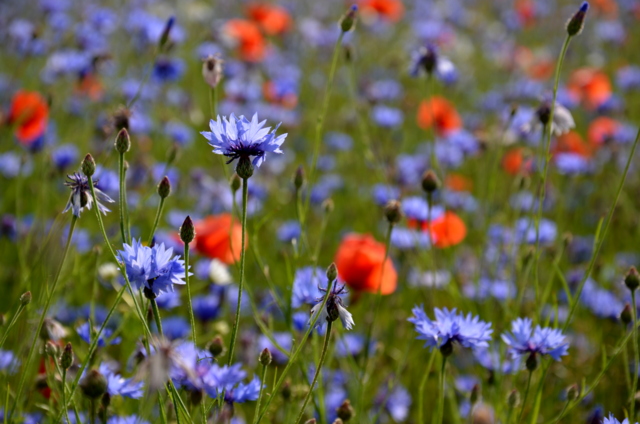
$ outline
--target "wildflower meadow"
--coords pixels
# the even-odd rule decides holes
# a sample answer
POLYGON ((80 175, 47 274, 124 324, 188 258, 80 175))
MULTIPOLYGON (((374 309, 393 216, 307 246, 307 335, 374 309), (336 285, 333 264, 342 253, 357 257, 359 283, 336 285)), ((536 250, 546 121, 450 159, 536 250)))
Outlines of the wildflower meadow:
POLYGON ((637 290, 640 285, 640 171, 636 149, 640 136, 640 1, 636 0, 322 0, 0 0, 0 423, 203 424, 553 423, 634 424, 640 415, 640 346, 637 290))

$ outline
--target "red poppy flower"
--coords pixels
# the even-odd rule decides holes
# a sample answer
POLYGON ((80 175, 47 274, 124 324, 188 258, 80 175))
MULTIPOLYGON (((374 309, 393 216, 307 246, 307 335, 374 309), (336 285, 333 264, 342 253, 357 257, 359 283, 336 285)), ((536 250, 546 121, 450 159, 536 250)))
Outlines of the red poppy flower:
POLYGON ((554 149, 554 153, 558 153, 562 152, 567 153, 573 153, 578 154, 584 157, 590 157, 592 152, 589 145, 585 143, 581 136, 577 132, 573 131, 569 131, 569 132, 562 135, 557 138, 557 143, 554 149))
POLYGON ((612 118, 602 116, 595 119, 590 124, 587 135, 589 143, 594 147, 598 147, 605 143, 608 140, 614 138, 620 127, 620 123, 612 118))
POLYGON ((266 47, 266 42, 262 34, 258 25, 252 21, 240 19, 231 19, 225 24, 222 31, 224 35, 238 46, 239 52, 243 60, 251 62, 259 62, 264 58, 266 47))
POLYGON ((37 92, 21 91, 16 92, 13 97, 11 107, 7 118, 7 122, 12 125, 16 125, 15 134, 20 143, 28 145, 43 135, 47 127, 49 113, 49 109, 46 100, 37 92))
POLYGON ((280 6, 263 3, 252 3, 246 7, 247 16, 261 27, 266 34, 273 35, 283 34, 291 29, 292 18, 286 9, 280 6))
MULTIPOLYGON (((213 216, 209 216, 200 221, 195 223, 196 238, 195 239, 195 248, 202 254, 208 257, 217 259, 227 264, 231 264, 240 259, 241 254, 242 232, 241 224, 233 218, 231 214, 227 213, 213 216)), ((245 239, 245 251, 248 246, 245 239)))
POLYGON ((96 75, 91 73, 87 73, 80 78, 76 87, 77 92, 87 97, 93 101, 97 101, 101 99, 104 93, 104 90, 102 84, 96 75))
POLYGON ((612 87, 609 77, 603 72, 597 69, 589 68, 582 68, 573 72, 567 85, 567 89, 571 95, 578 97, 586 107, 593 110, 597 108, 611 97, 612 93, 612 87))
POLYGON ((404 13, 404 4, 399 0, 360 0, 358 3, 362 16, 365 17, 370 16, 379 17, 390 22, 396 22, 400 20, 404 13))
POLYGON ((417 115, 417 121, 419 128, 428 129, 435 123, 435 127, 438 134, 445 135, 462 127, 462 121, 454 106, 445 99, 441 97, 435 96, 428 101, 422 101, 419 107, 417 115))
POLYGON ((343 239, 336 254, 335 261, 340 278, 353 290, 377 293, 379 289, 381 294, 386 295, 394 292, 397 285, 397 273, 390 258, 385 259, 385 245, 376 241, 371 235, 350 234, 343 239))
POLYGON ((452 212, 448 211, 431 222, 428 227, 429 228, 434 245, 439 248, 444 248, 456 245, 462 242, 466 236, 467 232, 466 225, 459 216, 452 212))
POLYGON ((530 171, 532 166, 532 162, 531 158, 525 158, 524 149, 519 147, 517 147, 508 151, 503 157, 502 162, 502 166, 505 171, 509 174, 514 175, 522 174, 526 174, 530 171))
POLYGON ((445 186, 449 189, 453 191, 464 192, 470 192, 473 188, 473 181, 468 178, 456 173, 451 173, 446 176, 445 181, 445 186))

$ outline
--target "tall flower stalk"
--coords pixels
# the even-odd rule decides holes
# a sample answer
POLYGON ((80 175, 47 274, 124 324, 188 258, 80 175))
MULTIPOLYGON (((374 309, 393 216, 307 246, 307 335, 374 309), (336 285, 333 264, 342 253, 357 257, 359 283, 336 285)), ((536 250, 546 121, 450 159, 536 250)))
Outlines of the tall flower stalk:
POLYGON ((123 243, 129 243, 131 236, 130 237, 128 210, 126 191, 126 180, 125 159, 125 155, 130 149, 131 143, 129 135, 126 128, 122 128, 116 137, 115 146, 116 151, 119 153, 119 215, 121 235, 123 243))

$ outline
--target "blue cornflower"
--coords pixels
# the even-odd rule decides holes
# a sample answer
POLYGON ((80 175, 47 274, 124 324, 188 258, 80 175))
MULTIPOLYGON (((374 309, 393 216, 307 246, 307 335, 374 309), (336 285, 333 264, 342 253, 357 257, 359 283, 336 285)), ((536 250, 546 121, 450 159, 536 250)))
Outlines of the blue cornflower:
POLYGON ((325 278, 325 272, 319 267, 308 266, 296 270, 293 283, 291 305, 294 308, 299 308, 304 305, 317 303, 317 299, 323 295, 319 288, 320 284, 325 278))
POLYGON ((452 342, 456 342, 465 347, 470 348, 487 347, 492 334, 491 323, 480 321, 478 317, 473 317, 470 312, 466 317, 461 313, 457 313, 455 308, 450 311, 446 308, 442 309, 435 308, 435 314, 436 320, 432 321, 426 314, 422 306, 412 308, 413 316, 407 320, 414 323, 416 331, 420 334, 417 338, 426 341, 425 346, 434 347, 438 347, 445 356, 452 354, 452 342))
POLYGON ((123 262, 126 268, 126 272, 130 282, 135 288, 144 290, 144 295, 153 300, 161 293, 174 291, 173 284, 186 284, 183 280, 185 274, 184 261, 173 255, 173 248, 166 249, 163 243, 152 248, 147 246, 143 246, 139 240, 133 240, 132 245, 124 244, 124 250, 118 252, 119 257, 123 262))
POLYGON ((185 338, 190 334, 191 330, 190 324, 184 317, 178 316, 173 316, 162 319, 162 326, 164 335, 170 340, 174 340, 178 339, 185 338))
MULTIPOLYGON (((318 318, 314 326, 322 328, 325 322, 332 322, 339 318, 343 326, 347 330, 351 330, 355 325, 352 315, 344 306, 342 300, 342 295, 346 294, 345 285, 338 287, 337 280, 330 291, 326 304, 322 310, 324 293, 321 293, 321 297, 316 298, 316 303, 311 310, 311 315, 309 321, 309 325, 313 322, 317 315, 318 318)), ((326 292, 326 289, 318 288, 322 292, 326 292)))
POLYGON ((290 220, 285 222, 278 228, 277 233, 277 238, 281 241, 286 243, 290 243, 294 240, 299 239, 301 234, 301 228, 298 220, 290 220))
MULTIPOLYGON (((603 423, 604 424, 629 424, 629 420, 630 419, 626 418, 622 421, 620 421, 614 417, 613 413, 609 413, 609 416, 604 418, 603 423)), ((637 421, 636 424, 638 424, 637 421)))
POLYGON ((149 424, 149 422, 144 420, 141 418, 135 415, 129 415, 131 416, 121 417, 117 417, 115 416, 111 417, 107 420, 107 424, 149 424))
POLYGON ((18 366, 19 366, 20 362, 16 356, 13 352, 0 349, 0 371, 8 370, 8 372, 12 373, 16 371, 18 366))
POLYGON ((519 318, 512 322, 512 333, 503 333, 502 337, 503 341, 510 347, 510 351, 513 357, 528 355, 527 362, 527 369, 533 371, 537 366, 537 355, 550 355, 555 361, 560 361, 561 356, 567 355, 568 347, 568 343, 564 343, 565 337, 560 330, 547 327, 543 328, 538 325, 532 332, 532 321, 528 318, 519 318))
MULTIPOLYGON (((63 214, 72 208, 73 216, 80 217, 80 214, 85 207, 90 210, 93 204, 93 200, 89 186, 88 178, 86 176, 76 172, 76 173, 67 176, 70 180, 64 184, 71 188, 72 192, 65 209, 63 210, 63 214)), ((111 211, 99 202, 107 202, 112 203, 115 201, 112 199, 98 188, 94 186, 97 202, 98 210, 105 215, 108 211, 111 211)))
MULTIPOLYGON (((91 340, 93 335, 92 333, 97 334, 99 331, 99 327, 94 327, 92 332, 90 326, 88 322, 85 323, 76 328, 76 330, 81 339, 87 343, 91 344, 91 340)), ((98 342, 98 347, 103 347, 107 345, 118 345, 121 341, 121 337, 116 337, 111 340, 109 340, 113 332, 109 329, 105 328, 100 335, 98 342)))
POLYGON ((193 298, 193 308, 194 316, 199 320, 203 322, 208 322, 217 318, 221 307, 221 301, 220 297, 214 293, 211 293, 204 296, 197 296, 193 298))
POLYGON ((110 365, 106 363, 102 363, 99 368, 99 372, 104 376, 107 382, 107 392, 112 396, 118 395, 124 397, 136 399, 142 397, 144 382, 142 381, 134 381, 134 379, 126 379, 114 371, 110 365))
POLYGON ((481 366, 492 372, 499 370, 504 374, 512 374, 519 370, 520 366, 520 357, 512 358, 503 358, 495 344, 492 348, 482 348, 474 349, 473 352, 475 358, 481 366))
POLYGON ((248 383, 240 383, 233 388, 225 392, 225 401, 230 404, 237 403, 243 403, 249 401, 254 401, 258 399, 259 394, 261 386, 261 382, 257 376, 253 376, 255 377, 248 383))
POLYGON ((52 160, 55 165, 57 169, 62 170, 73 164, 77 161, 79 154, 78 149, 75 145, 71 144, 65 144, 59 146, 53 150, 51 154, 52 160))
POLYGON ((273 335, 273 340, 277 343, 278 347, 264 334, 259 336, 257 344, 257 350, 261 351, 266 348, 271 352, 273 361, 277 364, 285 364, 288 360, 289 356, 282 351, 283 350, 287 352, 291 351, 293 338, 291 334, 287 332, 275 332, 273 335))
POLYGON ((266 119, 259 123, 257 113, 255 113, 250 121, 242 115, 238 119, 232 113, 229 118, 218 116, 216 121, 210 120, 210 126, 211 132, 200 132, 214 148, 214 153, 229 157, 227 164, 237 159, 241 160, 248 160, 253 156, 253 165, 259 167, 266 158, 266 153, 275 153, 282 154, 280 147, 288 134, 275 135, 280 125, 279 123, 273 131, 270 126, 265 128, 266 119))
POLYGON ((204 389, 208 395, 214 398, 218 396, 220 392, 225 391, 225 401, 229 403, 241 403, 257 399, 259 393, 261 382, 256 376, 252 381, 246 384, 242 382, 246 377, 246 372, 241 369, 241 364, 238 363, 231 366, 221 366, 214 364, 211 366, 206 374, 202 376, 202 381, 204 385, 204 389))

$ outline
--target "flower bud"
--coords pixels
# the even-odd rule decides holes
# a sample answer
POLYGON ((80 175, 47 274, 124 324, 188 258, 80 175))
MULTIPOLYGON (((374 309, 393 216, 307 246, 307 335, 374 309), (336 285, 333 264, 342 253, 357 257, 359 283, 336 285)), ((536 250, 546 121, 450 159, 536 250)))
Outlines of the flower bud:
POLYGON ((473 405, 477 403, 480 397, 480 391, 481 393, 480 387, 478 384, 474 384, 471 391, 470 397, 470 401, 471 405, 473 405))
POLYGON ((336 266, 335 263, 331 263, 327 269, 326 272, 326 278, 327 276, 328 281, 332 282, 336 280, 338 275, 338 271, 336 266))
POLYGON ((427 193, 432 193, 440 187, 441 183, 437 176, 433 170, 427 170, 423 175, 421 183, 423 190, 427 193))
POLYGON ((582 32, 584 26, 584 22, 586 17, 586 13, 589 7, 589 3, 586 1, 584 1, 581 6, 579 10, 569 19, 566 25, 566 29, 569 36, 573 36, 578 35, 582 32))
POLYGON ((189 400, 192 405, 200 405, 202 402, 204 398, 204 394, 203 390, 199 389, 192 389, 194 390, 189 390, 189 400))
POLYGON ((59 353, 57 345, 51 341, 47 341, 44 349, 46 354, 51 357, 55 359, 57 359, 58 353, 59 353))
POLYGON ((300 190, 303 185, 304 185, 305 179, 305 174, 304 169, 302 165, 300 165, 296 170, 294 177, 294 185, 296 189, 296 190, 300 190))
POLYGON ((529 356, 526 361, 526 367, 530 372, 534 371, 537 367, 538 366, 538 362, 537 357, 535 352, 532 352, 529 356))
POLYGON ((322 208, 324 212, 328 214, 332 212, 334 212, 333 211, 335 207, 334 203, 332 199, 328 198, 329 199, 325 199, 322 203, 322 208))
POLYGON ((62 369, 66 369, 70 368, 73 362, 73 352, 72 343, 68 342, 63 351, 62 355, 60 359, 60 365, 62 369))
POLYGON ((547 102, 543 102, 538 108, 536 111, 536 114, 539 120, 543 125, 547 125, 550 121, 551 115, 551 110, 550 106, 547 102))
POLYGON ((216 56, 210 55, 203 62, 202 71, 202 75, 205 82, 212 88, 216 88, 222 78, 223 74, 223 68, 224 60, 216 56))
POLYGON ((271 353, 268 348, 264 348, 259 356, 259 362, 264 366, 268 366, 272 361, 272 357, 271 353))
POLYGON ((165 46, 169 38, 170 32, 175 22, 175 17, 171 16, 166 23, 160 38, 159 41, 158 46, 159 50, 162 50, 165 46))
POLYGON ((568 387, 566 391, 567 401, 571 402, 577 399, 580 393, 579 387, 575 383, 568 387))
POLYGON ((347 399, 336 409, 337 415, 342 421, 346 422, 348 421, 355 416, 355 412, 353 407, 351 405, 349 400, 347 399))
POLYGON ((393 225, 399 222, 403 218, 403 214, 400 202, 396 200, 389 200, 385 206, 384 211, 385 216, 388 222, 393 225))
POLYGON ((640 275, 637 270, 633 265, 629 270, 625 276, 624 281, 625 284, 627 288, 631 291, 635 291, 640 285, 640 275))
POLYGON ((248 179, 253 175, 254 171, 254 166, 251 160, 247 157, 242 157, 244 158, 240 158, 236 167, 236 172, 240 178, 244 180, 248 179))
POLYGON ((189 244, 194 240, 195 236, 195 230, 193 222, 189 215, 187 216, 184 221, 180 229, 180 238, 185 244, 189 244))
POLYGON ((620 320, 626 325, 630 324, 633 320, 633 316, 632 312, 631 305, 627 303, 621 312, 620 316, 620 320))
POLYGON ((358 6, 354 4, 349 9, 343 16, 340 21, 340 26, 343 33, 349 31, 354 28, 356 18, 356 14, 358 9, 358 6))
POLYGON ((237 173, 234 173, 230 180, 230 187, 233 193, 237 192, 241 187, 241 180, 237 173))
POLYGON ((101 402, 101 406, 106 410, 110 405, 111 399, 111 395, 107 392, 106 392, 102 395, 101 402))
POLYGON ((85 175, 90 178, 95 172, 96 166, 96 164, 91 154, 87 154, 84 159, 81 165, 81 169, 84 175, 85 175))
POLYGON ((519 392, 515 389, 514 389, 508 394, 507 399, 507 403, 510 409, 511 408, 515 408, 519 406, 520 402, 520 396, 519 392))
POLYGON ((121 128, 116 137, 115 144, 115 148, 119 153, 124 154, 130 150, 131 143, 129 134, 126 128, 121 128))
POLYGON ((106 391, 107 387, 107 382, 105 378, 99 371, 95 370, 90 370, 81 381, 79 385, 84 395, 92 399, 97 399, 101 397, 106 391))
POLYGON ((129 118, 131 114, 125 107, 120 107, 114 114, 112 118, 113 124, 116 131, 120 131, 122 129, 129 129, 129 118))
POLYGON ((20 300, 21 305, 24 306, 28 305, 31 301, 32 299, 32 295, 30 291, 27 291, 21 295, 19 300, 20 300))
POLYGON ((281 394, 284 400, 286 401, 290 400, 292 393, 291 382, 288 378, 284 383, 281 390, 281 394))
POLYGON ((158 195, 163 199, 167 198, 170 195, 171 191, 171 184, 167 176, 165 176, 158 185, 157 190, 158 195))
POLYGON ((216 336, 209 344, 208 349, 214 358, 220 355, 224 350, 224 345, 221 337, 220 336, 216 336))

